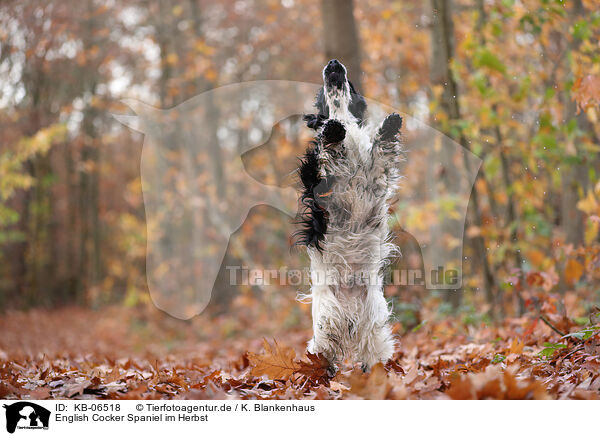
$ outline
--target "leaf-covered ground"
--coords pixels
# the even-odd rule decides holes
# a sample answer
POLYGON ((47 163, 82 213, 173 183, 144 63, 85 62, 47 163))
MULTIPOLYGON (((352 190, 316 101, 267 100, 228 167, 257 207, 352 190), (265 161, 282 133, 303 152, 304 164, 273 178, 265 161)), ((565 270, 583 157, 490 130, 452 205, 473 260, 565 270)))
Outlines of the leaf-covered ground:
POLYGON ((326 363, 317 356, 305 354, 304 345, 310 334, 310 329, 289 328, 264 339, 259 327, 242 329, 230 318, 197 319, 189 322, 175 320, 147 309, 129 309, 113 307, 98 312, 74 307, 51 311, 37 310, 5 314, 0 319, 0 398, 43 399, 51 398, 168 399, 356 399, 596 399, 600 397, 600 335, 595 326, 581 327, 558 315, 542 320, 533 316, 507 320, 499 327, 465 325, 452 319, 423 323, 411 331, 399 335, 399 344, 394 359, 385 366, 379 365, 366 374, 347 363, 333 379, 327 376, 326 363), (563 339, 549 324, 560 332, 573 334, 563 339))

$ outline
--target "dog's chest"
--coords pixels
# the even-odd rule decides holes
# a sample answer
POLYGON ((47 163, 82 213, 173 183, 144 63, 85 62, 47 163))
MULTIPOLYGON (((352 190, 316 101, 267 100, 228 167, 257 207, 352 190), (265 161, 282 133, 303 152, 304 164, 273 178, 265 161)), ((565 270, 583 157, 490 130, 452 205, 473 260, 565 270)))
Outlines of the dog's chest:
POLYGON ((343 157, 335 161, 328 170, 328 176, 331 183, 331 188, 327 199, 330 225, 333 232, 337 229, 355 233, 363 231, 373 231, 385 218, 387 209, 385 199, 379 197, 375 194, 371 171, 371 144, 367 133, 355 124, 351 124, 348 128, 341 153, 343 157))
POLYGON ((325 258, 330 257, 333 262, 345 264, 348 270, 354 270, 350 264, 376 264, 382 259, 381 248, 388 234, 387 219, 387 206, 384 198, 374 195, 371 171, 371 145, 368 134, 354 123, 348 127, 341 154, 341 158, 335 159, 327 169, 328 177, 331 182, 331 189, 326 195, 328 218, 328 230, 326 236, 326 248, 325 258))

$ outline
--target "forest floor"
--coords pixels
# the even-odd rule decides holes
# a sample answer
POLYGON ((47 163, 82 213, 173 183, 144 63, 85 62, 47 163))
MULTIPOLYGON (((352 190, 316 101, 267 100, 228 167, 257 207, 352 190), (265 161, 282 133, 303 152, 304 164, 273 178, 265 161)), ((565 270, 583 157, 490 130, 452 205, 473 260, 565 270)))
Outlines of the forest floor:
POLYGON ((327 377, 326 362, 305 352, 305 344, 311 334, 310 329, 294 327, 279 331, 264 339, 259 330, 242 326, 243 313, 236 317, 198 317, 192 321, 179 321, 162 314, 153 308, 127 308, 113 306, 97 311, 75 307, 7 313, 0 318, 0 398, 41 399, 63 398, 92 399, 423 399, 600 399, 600 336, 596 327, 578 327, 559 315, 545 319, 560 333, 571 332, 575 334, 564 338, 539 318, 531 316, 506 320, 499 325, 466 325, 455 318, 424 322, 406 333, 399 324, 394 326, 399 338, 396 355, 386 366, 378 365, 364 375, 358 367, 347 364, 332 378, 327 377))

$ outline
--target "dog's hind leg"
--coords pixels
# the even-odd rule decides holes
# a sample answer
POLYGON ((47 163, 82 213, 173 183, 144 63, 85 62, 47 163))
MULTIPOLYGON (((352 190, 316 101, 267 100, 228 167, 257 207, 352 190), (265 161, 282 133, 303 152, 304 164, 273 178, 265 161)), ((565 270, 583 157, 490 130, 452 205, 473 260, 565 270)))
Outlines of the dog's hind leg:
POLYGON ((385 363, 393 356, 394 348, 394 341, 390 326, 386 324, 385 325, 376 327, 368 334, 365 340, 367 344, 359 353, 357 360, 361 362, 361 367, 364 373, 365 372, 369 371, 372 366, 379 362, 385 363))
POLYGON ((392 356, 394 351, 395 343, 391 329, 387 322, 389 317, 389 310, 382 291, 371 289, 365 302, 365 313, 360 328, 361 330, 360 335, 361 339, 358 345, 357 356, 357 360, 361 362, 361 368, 366 372, 374 365, 379 362, 386 363, 392 356))
POLYGON ((344 358, 344 351, 342 345, 342 338, 340 324, 340 315, 337 309, 339 304, 329 289, 317 287, 312 290, 312 294, 313 338, 309 341, 307 349, 310 353, 323 355, 328 361, 329 365, 328 373, 332 377, 337 371, 339 362, 344 358))

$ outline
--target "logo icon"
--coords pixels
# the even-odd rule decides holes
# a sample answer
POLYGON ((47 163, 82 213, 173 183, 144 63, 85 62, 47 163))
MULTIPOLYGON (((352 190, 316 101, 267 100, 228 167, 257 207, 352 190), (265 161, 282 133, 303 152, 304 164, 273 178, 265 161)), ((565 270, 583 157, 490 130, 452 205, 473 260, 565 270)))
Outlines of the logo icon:
POLYGON ((34 403, 23 401, 3 406, 6 410, 6 428, 9 433, 14 433, 16 429, 48 429, 50 416, 51 412, 45 408, 34 403))

